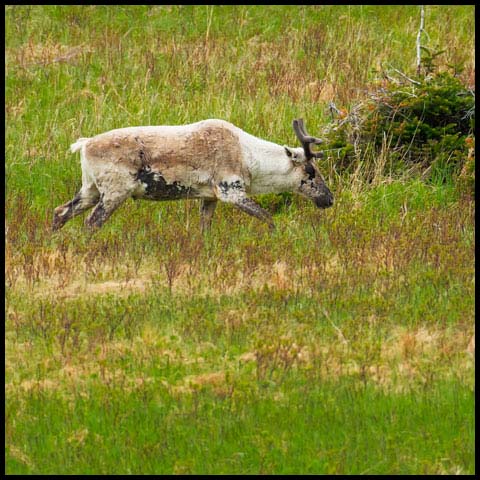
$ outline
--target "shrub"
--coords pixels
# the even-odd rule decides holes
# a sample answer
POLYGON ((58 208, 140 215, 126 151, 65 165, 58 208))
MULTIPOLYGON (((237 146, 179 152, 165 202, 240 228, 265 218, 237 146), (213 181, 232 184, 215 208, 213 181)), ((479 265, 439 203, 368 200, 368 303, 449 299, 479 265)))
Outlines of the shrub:
POLYGON ((391 173, 408 168, 420 170, 424 177, 436 182, 454 178, 462 172, 466 176, 471 168, 464 169, 469 153, 468 138, 474 140, 475 102, 474 91, 465 87, 457 77, 448 72, 442 72, 415 79, 411 79, 400 73, 401 79, 384 74, 385 78, 373 93, 369 94, 367 100, 353 106, 349 112, 335 109, 337 116, 323 132, 326 139, 324 147, 326 154, 335 157, 340 169, 344 171, 355 167, 358 161, 374 161, 380 156, 388 154, 391 173))

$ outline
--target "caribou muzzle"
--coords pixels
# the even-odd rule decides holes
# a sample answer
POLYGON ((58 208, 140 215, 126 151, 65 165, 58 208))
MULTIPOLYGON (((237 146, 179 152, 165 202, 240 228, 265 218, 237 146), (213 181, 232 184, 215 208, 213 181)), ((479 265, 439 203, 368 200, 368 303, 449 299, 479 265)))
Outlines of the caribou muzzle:
POLYGON ((327 192, 317 197, 313 200, 315 204, 318 208, 325 209, 330 207, 333 206, 334 202, 334 198, 331 192, 327 189, 327 192))

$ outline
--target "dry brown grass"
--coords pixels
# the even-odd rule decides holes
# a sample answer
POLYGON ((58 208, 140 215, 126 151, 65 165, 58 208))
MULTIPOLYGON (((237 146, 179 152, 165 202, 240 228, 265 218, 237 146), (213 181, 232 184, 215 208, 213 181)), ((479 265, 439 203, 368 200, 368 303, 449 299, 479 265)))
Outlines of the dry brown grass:
POLYGON ((88 54, 94 52, 94 47, 85 44, 75 45, 76 46, 62 44, 48 40, 44 43, 36 43, 31 39, 25 44, 16 48, 7 48, 5 53, 6 55, 6 68, 13 67, 18 67, 25 69, 35 66, 39 66, 44 67, 50 64, 58 63, 73 62, 78 61, 78 58, 88 54))
POLYGON ((23 372, 36 372, 40 354, 32 344, 8 344, 6 359, 6 370, 9 377, 15 379, 6 384, 6 393, 22 397, 32 392, 55 391, 69 398, 74 391, 88 395, 89 386, 100 382, 106 385, 120 385, 127 392, 158 383, 176 397, 206 387, 212 387, 215 393, 222 395, 231 392, 237 378, 251 377, 266 378, 291 369, 297 369, 323 381, 338 380, 343 377, 360 378, 387 392, 398 392, 408 391, 412 385, 423 385, 431 382, 432 364, 438 365, 434 374, 442 378, 454 377, 468 383, 474 368, 474 359, 471 354, 472 332, 468 326, 460 331, 448 328, 398 327, 392 330, 389 336, 379 343, 379 354, 370 360, 358 354, 358 345, 352 340, 338 337, 338 341, 323 341, 316 339, 314 343, 301 343, 290 335, 281 337, 272 343, 264 343, 253 351, 246 351, 230 360, 226 358, 220 363, 212 364, 208 353, 212 347, 208 345, 200 346, 194 351, 171 346, 168 337, 161 337, 148 326, 140 337, 122 341, 116 340, 104 342, 99 349, 63 358, 59 352, 55 352, 52 360, 42 359, 45 377, 21 378, 15 376, 16 365, 21 361, 23 372), (119 363, 126 356, 144 364, 157 360, 168 359, 169 364, 193 365, 200 371, 196 374, 188 374, 174 384, 136 371, 127 372, 119 363), (256 369, 249 368, 252 363, 256 369))

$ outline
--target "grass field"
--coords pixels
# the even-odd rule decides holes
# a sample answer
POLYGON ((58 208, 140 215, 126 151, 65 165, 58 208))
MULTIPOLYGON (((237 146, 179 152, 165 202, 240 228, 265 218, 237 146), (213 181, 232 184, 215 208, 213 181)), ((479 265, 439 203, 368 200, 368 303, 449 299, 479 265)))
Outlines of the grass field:
MULTIPOLYGON (((283 144, 297 145, 291 119, 303 117, 312 135, 329 121, 328 101, 347 106, 362 98, 386 64, 408 73, 415 69, 415 42, 420 19, 418 6, 185 6, 7 6, 6 21, 6 321, 6 474, 280 474, 474 474, 474 447, 474 202, 457 191, 453 182, 425 183, 420 177, 379 171, 369 184, 360 175, 339 175, 331 158, 322 167, 337 202, 325 212, 298 196, 289 205, 265 200, 278 228, 274 231, 226 204, 217 208, 211 233, 200 234, 198 204, 194 201, 157 203, 129 201, 93 236, 83 226, 84 217, 75 218, 56 234, 49 232, 54 208, 72 198, 81 183, 79 158, 67 150, 76 139, 122 126, 185 123, 220 117, 257 136, 283 144)), ((474 6, 426 6, 427 46, 446 49, 442 64, 463 64, 462 81, 474 85, 474 6)))

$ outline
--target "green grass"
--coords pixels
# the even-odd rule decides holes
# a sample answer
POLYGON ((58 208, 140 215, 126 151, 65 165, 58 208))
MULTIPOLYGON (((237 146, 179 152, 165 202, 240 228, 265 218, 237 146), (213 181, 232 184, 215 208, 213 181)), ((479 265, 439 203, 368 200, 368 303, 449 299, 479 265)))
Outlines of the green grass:
MULTIPOLYGON (((456 383, 440 384, 423 392, 388 395, 368 387, 359 389, 347 382, 340 384, 327 382, 311 385, 312 378, 296 375, 279 386, 273 382, 261 386, 255 394, 222 398, 206 387, 181 400, 172 399, 163 385, 149 384, 132 393, 108 385, 92 387, 86 398, 73 394, 69 400, 54 394, 32 394, 26 408, 21 408, 19 404, 12 405, 11 412, 30 419, 23 429, 18 429, 18 442, 29 445, 30 456, 40 459, 35 466, 22 464, 7 454, 7 472, 55 474, 67 471, 72 474, 111 474, 111 465, 116 465, 116 470, 125 473, 150 474, 184 473, 229 474, 241 472, 247 474, 294 474, 300 471, 306 474, 328 473, 377 474, 429 474, 443 470, 453 472, 461 464, 473 469, 473 457, 464 453, 464 445, 474 442, 474 426, 465 420, 474 406, 473 392, 456 383)), ((168 368, 157 368, 157 375, 172 375, 168 368)), ((232 379, 231 386, 235 393, 236 382, 232 379)))
MULTIPOLYGON (((81 181, 78 157, 67 150, 75 139, 126 125, 177 124, 221 117, 256 135, 283 144, 296 145, 291 119, 303 116, 312 135, 329 121, 328 101, 346 106, 362 98, 384 63, 408 73, 415 68, 415 40, 419 22, 418 6, 223 6, 7 6, 6 11, 6 377, 6 473, 11 474, 220 474, 331 474, 472 474, 474 470, 474 361, 471 348, 474 331, 474 203, 450 182, 426 183, 411 174, 395 177, 379 170, 370 184, 363 175, 371 166, 362 166, 351 176, 337 174, 333 157, 320 166, 335 196, 335 207, 322 211, 295 195, 289 203, 267 195, 260 201, 275 214, 276 232, 227 205, 218 206, 211 233, 200 235, 198 205, 195 201, 162 203, 127 201, 98 232, 91 236, 83 226, 84 217, 75 218, 54 236, 49 232, 53 209, 73 196, 81 181)), ((429 48, 448 46, 443 63, 464 63, 463 82, 474 84, 474 6, 426 6, 429 48)))

